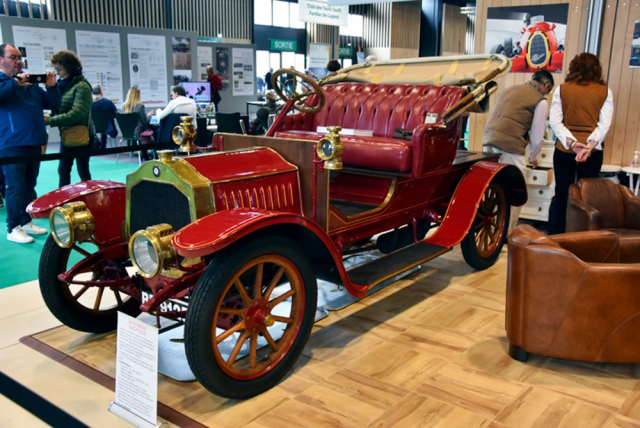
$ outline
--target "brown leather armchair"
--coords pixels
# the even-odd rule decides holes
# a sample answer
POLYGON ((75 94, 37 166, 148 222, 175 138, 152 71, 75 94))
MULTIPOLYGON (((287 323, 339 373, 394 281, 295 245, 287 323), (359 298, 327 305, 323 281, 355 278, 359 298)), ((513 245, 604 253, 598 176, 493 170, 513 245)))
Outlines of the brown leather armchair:
POLYGON ((605 231, 578 232, 547 236, 528 225, 519 225, 509 236, 508 268, 506 306, 506 327, 510 357, 525 362, 529 353, 576 360, 599 362, 640 363, 640 264, 620 264, 621 250, 618 237, 613 233, 605 231))
POLYGON ((570 186, 567 213, 566 232, 589 230, 607 230, 616 234, 620 240, 620 245, 625 255, 620 261, 624 263, 640 262, 640 198, 636 197, 628 188, 606 179, 582 179, 570 186))

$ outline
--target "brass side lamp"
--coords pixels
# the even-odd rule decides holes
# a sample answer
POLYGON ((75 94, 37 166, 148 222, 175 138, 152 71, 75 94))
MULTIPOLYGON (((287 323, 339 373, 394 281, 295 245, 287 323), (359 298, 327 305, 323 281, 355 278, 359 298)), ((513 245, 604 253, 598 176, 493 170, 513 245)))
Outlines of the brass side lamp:
POLYGON ((330 132, 317 143, 317 154, 325 163, 324 165, 327 170, 339 170, 343 168, 342 156, 345 146, 341 141, 339 132, 342 128, 339 126, 331 126, 326 129, 330 132))
POLYGON ((182 122, 172 130, 172 138, 175 144, 180 145, 179 152, 191 153, 196 151, 195 145, 193 143, 197 136, 196 130, 193 123, 193 117, 189 116, 182 116, 181 118, 182 122))

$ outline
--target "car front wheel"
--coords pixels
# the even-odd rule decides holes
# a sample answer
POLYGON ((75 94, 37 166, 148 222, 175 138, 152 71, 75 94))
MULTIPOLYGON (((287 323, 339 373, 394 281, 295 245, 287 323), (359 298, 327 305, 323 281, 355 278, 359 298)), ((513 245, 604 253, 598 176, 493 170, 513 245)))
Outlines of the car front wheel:
POLYGON ((503 188, 496 182, 489 184, 483 195, 471 228, 461 243, 461 248, 464 258, 468 265, 478 270, 487 269, 495 263, 503 247, 508 228, 510 212, 510 207, 507 202, 503 188))
POLYGON ((211 392, 229 398, 243 399, 262 393, 273 386, 289 372, 306 344, 313 324, 317 300, 316 279, 309 260, 296 242, 285 238, 261 238, 244 244, 213 258, 196 286, 191 298, 185 326, 185 344, 188 361, 193 372, 202 385, 211 392))

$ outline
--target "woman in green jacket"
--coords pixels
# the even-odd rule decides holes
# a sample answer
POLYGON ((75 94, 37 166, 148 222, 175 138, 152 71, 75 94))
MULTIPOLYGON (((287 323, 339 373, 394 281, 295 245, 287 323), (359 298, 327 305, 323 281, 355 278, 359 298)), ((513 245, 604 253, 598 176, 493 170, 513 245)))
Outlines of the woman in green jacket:
MULTIPOLYGON (((92 103, 92 87, 82 74, 82 65, 76 54, 70 51, 63 50, 52 54, 51 62, 60 78, 58 85, 62 94, 61 107, 50 117, 45 117, 45 122, 52 127, 59 127, 62 132, 63 127, 79 125, 88 126, 90 136, 94 136, 93 126, 90 120, 90 114, 92 103)), ((91 175, 89 169, 89 157, 88 152, 92 149, 89 140, 86 145, 73 147, 64 146, 61 141, 60 153, 74 153, 74 157, 60 160, 58 169, 59 177, 59 188, 71 183, 71 170, 75 159, 77 163, 77 168, 81 181, 91 180, 91 175)))

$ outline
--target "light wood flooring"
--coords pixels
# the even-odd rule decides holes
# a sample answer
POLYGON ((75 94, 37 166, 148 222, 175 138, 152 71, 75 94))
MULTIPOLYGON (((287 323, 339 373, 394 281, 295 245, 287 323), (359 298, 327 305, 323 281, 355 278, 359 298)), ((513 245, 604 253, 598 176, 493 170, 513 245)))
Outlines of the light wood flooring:
MULTIPOLYGON (((310 427, 640 427, 640 366, 584 363, 533 356, 525 365, 508 358, 504 319, 504 308, 507 265, 506 248, 495 266, 483 272, 474 272, 465 263, 457 249, 424 265, 422 270, 341 311, 334 312, 316 324, 308 344, 294 371, 272 390, 247 401, 228 400, 208 393, 196 382, 182 383, 160 376, 158 401, 207 426, 264 428, 310 427)), ((4 372, 91 426, 129 426, 105 410, 114 393, 16 341, 19 335, 33 334, 58 323, 47 312, 37 294, 37 284, 27 284, 0 291, 0 369, 4 372), (29 291, 23 307, 15 301, 20 286, 29 291)), ((113 334, 92 336, 61 328, 37 335, 38 339, 60 348, 74 358, 113 376, 115 371, 115 343, 113 334)), ((0 427, 37 426, 38 422, 0 395, 0 427)))

